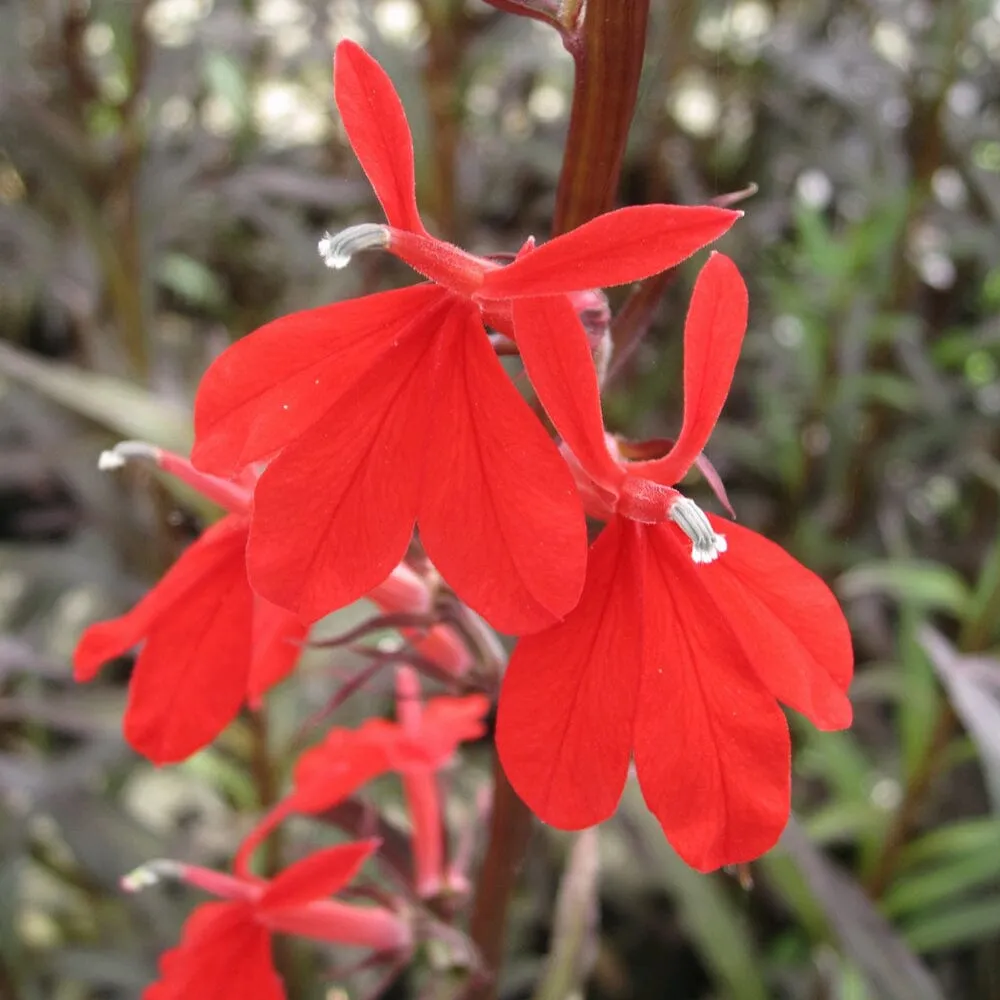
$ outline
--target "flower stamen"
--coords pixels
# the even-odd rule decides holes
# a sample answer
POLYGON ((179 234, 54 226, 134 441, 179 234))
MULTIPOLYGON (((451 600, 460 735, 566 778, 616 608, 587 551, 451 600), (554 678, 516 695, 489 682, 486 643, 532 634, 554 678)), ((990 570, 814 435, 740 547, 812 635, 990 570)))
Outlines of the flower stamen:
POLYGON ((715 532, 706 515, 694 501, 681 495, 671 506, 668 511, 668 516, 692 541, 691 559, 698 564, 711 563, 727 550, 728 544, 725 536, 715 532))
POLYGON ((348 265, 353 255, 361 251, 371 249, 388 249, 390 236, 387 226, 365 222, 333 234, 327 231, 318 243, 318 251, 325 264, 332 269, 343 269, 348 265))

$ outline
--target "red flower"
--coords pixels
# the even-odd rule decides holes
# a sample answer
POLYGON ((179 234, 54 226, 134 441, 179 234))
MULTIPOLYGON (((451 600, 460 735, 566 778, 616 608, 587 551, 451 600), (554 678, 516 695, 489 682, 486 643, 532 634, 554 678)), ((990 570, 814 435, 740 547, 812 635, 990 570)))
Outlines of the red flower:
POLYGON ((586 563, 585 524, 571 477, 549 437, 506 376, 485 333, 484 323, 517 340, 543 403, 566 365, 588 346, 576 316, 552 340, 532 318, 532 311, 554 299, 571 310, 568 294, 636 280, 674 265, 727 230, 739 214, 721 209, 652 205, 611 212, 534 250, 531 240, 508 267, 470 254, 426 234, 415 203, 412 141, 399 99, 379 65, 352 42, 341 42, 335 58, 336 99, 349 139, 384 209, 390 225, 364 224, 323 240, 321 249, 331 266, 342 266, 359 250, 380 247, 402 258, 433 282, 292 314, 270 324, 226 350, 207 372, 197 398, 195 465, 223 477, 277 453, 258 483, 248 554, 250 578, 261 595, 312 620, 369 592, 400 561, 416 522, 428 555, 461 598, 504 633, 532 632, 552 624, 570 611, 579 599, 586 563))
MULTIPOLYGON (((563 623, 518 643, 504 679, 498 709, 497 742, 503 766, 517 792, 544 821, 570 830, 594 825, 614 813, 633 758, 642 792, 673 846, 688 863, 703 871, 757 857, 776 843, 789 813, 790 747, 787 725, 778 701, 806 715, 822 730, 849 726, 852 710, 846 694, 852 673, 852 651, 847 623, 826 584, 773 543, 746 528, 709 516, 671 487, 684 476, 705 446, 728 393, 747 321, 747 291, 732 261, 715 253, 696 283, 685 330, 684 415, 680 436, 665 458, 626 464, 608 450, 601 422, 598 388, 587 358, 578 358, 561 392, 553 382, 551 417, 590 481, 591 512, 609 521, 593 545, 582 600, 563 623)), ((561 299, 552 298, 531 317, 543 336, 569 339, 573 317, 561 299)))
POLYGON ((292 814, 317 814, 337 805, 369 781, 390 770, 401 774, 411 817, 416 890, 422 895, 433 896, 443 888, 443 828, 436 773, 452 758, 460 743, 481 737, 485 730, 484 718, 489 708, 489 700, 481 695, 435 697, 423 705, 417 673, 406 666, 397 671, 398 723, 374 718, 357 729, 333 728, 321 743, 301 756, 295 767, 293 791, 271 810, 241 844, 234 860, 234 870, 239 874, 248 873, 251 854, 275 827, 292 814))
POLYGON ((200 905, 187 920, 180 945, 161 956, 161 979, 144 990, 143 1000, 191 1000, 195 997, 210 997, 214 1000, 282 1000, 286 993, 272 962, 270 938, 273 932, 294 934, 320 941, 369 948, 382 952, 405 950, 411 945, 410 929, 398 915, 384 908, 355 906, 324 898, 346 886, 377 847, 378 841, 365 841, 324 849, 289 867, 270 882, 253 877, 237 878, 210 870, 169 861, 149 863, 122 881, 127 889, 134 890, 158 881, 164 876, 176 878, 228 901, 200 905))
POLYGON ((102 456, 102 467, 113 468, 134 457, 152 459, 158 466, 184 480, 231 511, 190 546, 151 591, 126 615, 88 627, 73 654, 76 681, 93 680, 101 665, 145 640, 132 674, 124 723, 125 736, 135 749, 159 765, 182 760, 211 742, 236 716, 244 702, 258 703, 266 691, 285 677, 294 666, 308 629, 295 615, 253 594, 247 579, 244 557, 249 528, 250 491, 245 487, 196 472, 182 457, 144 444, 128 441, 102 456))

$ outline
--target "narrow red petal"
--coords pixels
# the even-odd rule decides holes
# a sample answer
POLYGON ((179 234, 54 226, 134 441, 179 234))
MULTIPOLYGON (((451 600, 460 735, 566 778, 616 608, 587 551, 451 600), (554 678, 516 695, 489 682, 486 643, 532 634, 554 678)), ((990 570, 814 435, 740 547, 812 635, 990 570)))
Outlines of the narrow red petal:
POLYGON ((258 902, 259 909, 272 911, 295 907, 333 895, 350 882, 379 845, 378 840, 366 840, 327 848, 310 855, 286 869, 273 879, 258 902))
POLYGON ((309 629, 297 615, 256 596, 253 608, 252 655, 247 695, 249 702, 256 702, 272 687, 284 679, 294 668, 301 654, 309 629))
POLYGON ((158 620, 171 614, 176 606, 201 587, 204 579, 212 576, 220 563, 229 563, 233 550, 245 544, 247 526, 245 519, 231 516, 223 519, 209 529, 185 551, 161 579, 129 613, 114 619, 97 623, 85 630, 74 652, 74 676, 79 683, 91 680, 105 662, 127 652, 145 638, 158 620))
POLYGON ((143 1000, 194 1000, 201 997, 217 1000, 285 1000, 285 991, 272 963, 269 932, 254 921, 249 904, 209 903, 198 907, 186 923, 179 946, 165 953, 160 961, 161 979, 143 991, 143 1000))
POLYGON ((426 312, 448 294, 438 288, 424 284, 294 313, 278 319, 233 344, 214 361, 201 381, 195 403, 196 442, 191 461, 200 469, 227 477, 250 463, 268 457, 312 427, 361 376, 416 329, 420 329, 426 312))
POLYGON ((213 740, 237 714, 246 697, 250 669, 253 596, 247 581, 242 543, 231 546, 228 559, 218 561, 209 571, 201 574, 198 586, 151 628, 132 675, 124 723, 125 736, 133 748, 158 764, 181 761, 213 740))
POLYGON ((419 746, 427 756, 426 766, 435 769, 443 767, 452 757, 461 743, 478 739, 485 734, 485 717, 490 707, 489 699, 482 695, 470 695, 462 697, 443 696, 429 700, 423 710, 420 726, 419 746))
POLYGON ((642 650, 643 541, 640 527, 616 517, 610 521, 592 547, 586 583, 579 605, 560 625, 521 640, 516 647, 501 685, 496 732, 497 750, 505 772, 520 797, 543 821, 564 829, 580 829, 600 822, 614 813, 627 777, 639 687, 642 650))
POLYGON ((673 447, 664 458, 632 466, 643 475, 671 487, 683 477, 702 452, 717 422, 729 391, 746 329, 748 313, 748 293, 742 278, 734 263, 722 254, 713 253, 699 275, 694 288, 685 326, 684 341, 684 416, 681 431, 673 447))
POLYGON ((403 107, 390 79, 375 60, 353 41, 345 40, 337 46, 334 64, 335 97, 350 143, 382 206, 391 226, 419 233, 425 232, 416 206, 413 143, 403 107))
POLYGON ((520 257, 509 265, 486 275, 479 295, 484 299, 502 299, 521 296, 543 296, 625 284, 651 276, 676 265, 726 232, 742 214, 735 211, 707 206, 688 207, 656 204, 623 208, 600 216, 520 257))
POLYGON ((442 325, 438 358, 439 378, 434 395, 431 439, 423 461, 425 479, 418 520, 426 552, 459 597, 504 633, 519 634, 541 629, 568 614, 579 598, 586 566, 586 532, 582 508, 570 473, 549 436, 506 375, 485 334, 474 306, 458 302, 442 325))
POLYGON ((688 562, 695 569, 686 552, 668 534, 673 528, 665 526, 645 530, 649 539, 642 681, 635 724, 635 764, 645 801, 663 827, 666 837, 686 862, 701 872, 754 859, 775 845, 788 819, 790 804, 790 741, 786 721, 775 699, 754 676, 735 637, 703 589, 689 581, 688 562))
POLYGON ((525 369, 539 399, 559 433, 587 474, 600 485, 612 491, 626 475, 610 454, 606 443, 597 376, 586 334, 569 299, 561 295, 541 298, 522 298, 513 301, 513 318, 515 337, 525 369))
POLYGON ((395 347, 390 362, 375 368, 344 395, 329 415, 282 452, 263 473, 256 488, 248 555, 249 574, 255 590, 267 599, 311 622, 366 595, 387 577, 405 553, 417 514, 430 398, 431 359, 436 319, 427 315, 428 328, 395 347))
POLYGON ((238 847, 232 868, 239 877, 248 877, 250 859, 255 850, 283 820, 292 815, 317 813, 332 807, 352 794, 369 781, 392 768, 396 762, 395 744, 399 736, 400 728, 384 720, 375 719, 367 722, 357 730, 339 728, 331 730, 320 744, 303 754, 296 763, 293 792, 266 814, 238 847))
MULTIPOLYGON (((807 716, 819 729, 845 729, 852 721, 852 707, 846 695, 853 673, 853 653, 849 627, 833 593, 817 575, 803 566, 778 545, 745 527, 710 516, 714 530, 727 537, 728 549, 714 563, 684 568, 710 595, 719 617, 727 621, 762 684, 781 702, 807 716)), ((669 528, 679 549, 686 548, 686 541, 676 528, 669 528)))

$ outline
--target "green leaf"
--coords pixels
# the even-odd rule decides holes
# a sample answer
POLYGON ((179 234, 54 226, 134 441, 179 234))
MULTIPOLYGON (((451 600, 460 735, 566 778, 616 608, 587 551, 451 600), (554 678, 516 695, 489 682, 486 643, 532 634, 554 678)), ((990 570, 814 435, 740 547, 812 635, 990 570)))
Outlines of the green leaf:
POLYGON ((881 595, 902 603, 909 603, 930 610, 946 611, 958 617, 964 616, 971 600, 970 590, 960 575, 948 567, 930 561, 901 559, 897 560, 875 560, 860 564, 839 577, 836 588, 843 599, 850 600, 873 595, 881 595))
POLYGON ((957 896, 966 895, 969 890, 994 883, 1000 878, 1000 852, 995 842, 979 852, 957 858, 931 870, 899 877, 883 899, 883 912, 894 918, 912 915, 921 911, 929 912, 939 904, 946 902, 957 896))
POLYGON ((158 280, 165 288, 192 305, 214 309, 223 305, 226 297, 224 288, 215 275, 205 264, 185 254, 171 253, 164 256, 158 268, 158 280))
POLYGON ((908 844, 900 851, 898 868, 900 872, 945 861, 982 850, 995 849, 1000 840, 1000 818, 986 816, 957 822, 931 830, 908 844))
POLYGON ((949 909, 938 908, 909 924, 904 930, 904 935, 911 947, 922 953, 948 949, 967 945, 996 936, 1000 931, 1000 896, 980 901, 959 900, 949 909))
POLYGON ((71 365, 48 361, 0 342, 0 374, 29 387, 70 410, 107 428, 123 438, 138 439, 166 448, 185 453, 189 451, 193 437, 191 416, 186 407, 158 397, 140 386, 121 378, 97 374, 71 365))
POLYGON ((828 860, 814 845, 792 817, 778 847, 792 857, 816 899, 822 906, 831 932, 843 952, 862 972, 875 993, 886 1000, 946 1000, 933 977, 878 911, 855 880, 828 860))

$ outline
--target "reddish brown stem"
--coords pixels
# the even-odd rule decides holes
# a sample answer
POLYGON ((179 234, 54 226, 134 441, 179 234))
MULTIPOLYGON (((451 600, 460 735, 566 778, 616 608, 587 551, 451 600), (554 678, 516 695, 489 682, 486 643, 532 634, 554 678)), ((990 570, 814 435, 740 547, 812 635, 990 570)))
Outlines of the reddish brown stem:
MULTIPOLYGON (((562 233, 613 207, 627 137, 635 105, 645 45, 649 0, 588 0, 581 25, 577 26, 579 4, 566 4, 574 22, 570 35, 563 34, 576 62, 576 78, 568 139, 558 188, 554 232, 562 233)), ((485 858, 477 880, 470 935, 479 952, 486 975, 468 989, 466 1000, 494 1000, 497 994, 497 975, 503 956, 508 905, 530 836, 532 817, 526 805, 518 798, 497 760, 494 766, 495 785, 489 839, 485 858)))
POLYGON ((582 32, 575 35, 569 48, 577 64, 569 132, 558 189, 554 222, 554 235, 565 232, 612 208, 617 190, 627 137, 635 106, 645 48, 649 0, 587 0, 582 32))

